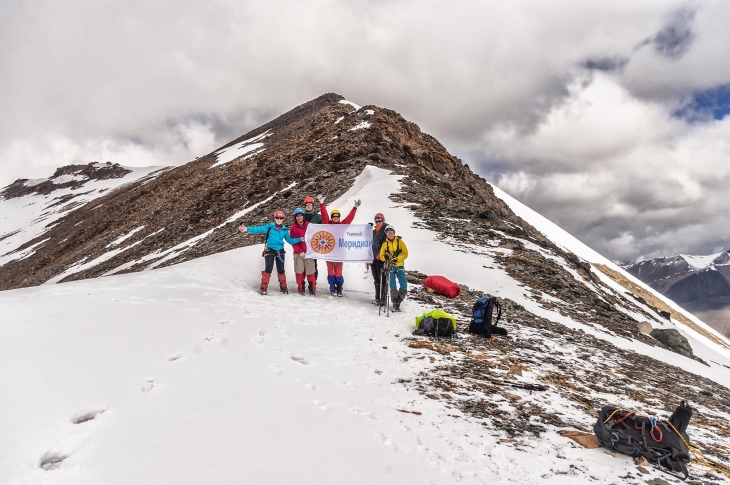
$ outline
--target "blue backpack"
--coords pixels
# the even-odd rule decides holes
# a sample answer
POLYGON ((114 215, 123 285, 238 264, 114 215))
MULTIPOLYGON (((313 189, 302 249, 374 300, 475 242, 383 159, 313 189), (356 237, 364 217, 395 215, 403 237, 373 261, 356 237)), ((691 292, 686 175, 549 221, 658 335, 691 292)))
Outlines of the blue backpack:
POLYGON ((469 331, 471 333, 480 334, 489 337, 494 333, 504 335, 506 335, 506 330, 500 328, 496 326, 501 316, 501 306, 496 297, 490 297, 484 296, 477 299, 472 310, 472 321, 470 322, 469 331), (497 316, 493 323, 493 316, 495 308, 497 309, 497 316))

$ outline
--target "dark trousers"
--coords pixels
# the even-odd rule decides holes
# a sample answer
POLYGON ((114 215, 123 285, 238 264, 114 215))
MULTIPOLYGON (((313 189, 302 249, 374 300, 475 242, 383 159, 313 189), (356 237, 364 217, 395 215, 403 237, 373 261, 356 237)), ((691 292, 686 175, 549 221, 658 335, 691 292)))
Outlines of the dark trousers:
POLYGON ((371 265, 371 271, 374 281, 376 299, 385 300, 383 291, 387 291, 387 282, 385 288, 381 288, 381 284, 383 279, 383 270, 384 262, 379 260, 374 259, 371 265))
POLYGON ((276 262, 277 274, 285 274, 285 269, 284 262, 285 254, 284 250, 277 251, 269 249, 266 253, 265 258, 265 272, 271 274, 273 270, 274 263, 276 262))

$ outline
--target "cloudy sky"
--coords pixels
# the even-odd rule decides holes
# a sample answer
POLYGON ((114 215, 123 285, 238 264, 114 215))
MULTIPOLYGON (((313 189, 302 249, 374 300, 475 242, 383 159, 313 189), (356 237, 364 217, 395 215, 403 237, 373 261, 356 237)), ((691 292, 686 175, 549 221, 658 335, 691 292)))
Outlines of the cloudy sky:
POLYGON ((180 164, 210 151, 286 111, 323 93, 336 92, 361 105, 373 104, 398 111, 439 140, 477 172, 610 258, 629 260, 681 253, 706 254, 730 248, 730 203, 726 194, 730 178, 730 4, 721 0, 601 2, 579 0, 486 2, 413 0, 215 1, 0 0, 0 187, 20 178, 44 178, 60 165, 108 160, 131 166, 180 164))

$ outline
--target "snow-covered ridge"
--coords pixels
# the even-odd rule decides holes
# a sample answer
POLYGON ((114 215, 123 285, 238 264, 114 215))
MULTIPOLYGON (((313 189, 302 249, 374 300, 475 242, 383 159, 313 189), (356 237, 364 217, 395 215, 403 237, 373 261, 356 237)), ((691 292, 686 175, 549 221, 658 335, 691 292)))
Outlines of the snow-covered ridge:
POLYGON ((265 150, 263 140, 272 135, 271 130, 267 130, 267 131, 259 135, 243 141, 232 146, 215 152, 217 161, 209 167, 211 169, 222 165, 232 161, 245 155, 244 159, 247 159, 265 150))
MULTIPOLYGON (((17 252, 23 245, 45 233, 59 219, 107 193, 108 191, 142 178, 160 169, 160 167, 122 167, 129 172, 120 178, 90 179, 77 175, 64 175, 41 180, 38 184, 51 180, 58 184, 66 183, 58 180, 84 182, 79 188, 69 187, 59 188, 46 195, 33 193, 11 198, 0 198, 0 260, 0 267, 11 261, 31 256, 30 247, 17 252)), ((33 252, 46 241, 42 241, 33 245, 33 252)), ((109 165, 98 164, 103 169, 109 165)))
MULTIPOLYGON (((680 254, 679 256, 685 260, 692 267, 696 269, 701 270, 712 266, 722 257, 728 254, 724 251, 722 252, 705 256, 699 256, 680 254)), ((728 261, 723 257, 723 264, 728 261)))
POLYGON ((361 108, 362 107, 350 101, 344 100, 342 100, 338 102, 341 104, 344 104, 349 105, 355 108, 355 111, 359 111, 361 108))

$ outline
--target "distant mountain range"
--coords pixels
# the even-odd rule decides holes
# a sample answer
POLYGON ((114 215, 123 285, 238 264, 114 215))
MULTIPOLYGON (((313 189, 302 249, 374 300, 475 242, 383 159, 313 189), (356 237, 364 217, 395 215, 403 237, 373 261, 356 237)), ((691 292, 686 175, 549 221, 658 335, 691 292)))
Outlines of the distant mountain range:
POLYGON ((621 266, 628 272, 650 286, 673 300, 705 322, 726 335, 730 335, 730 250, 706 256, 678 255, 630 263, 622 263, 621 266))

